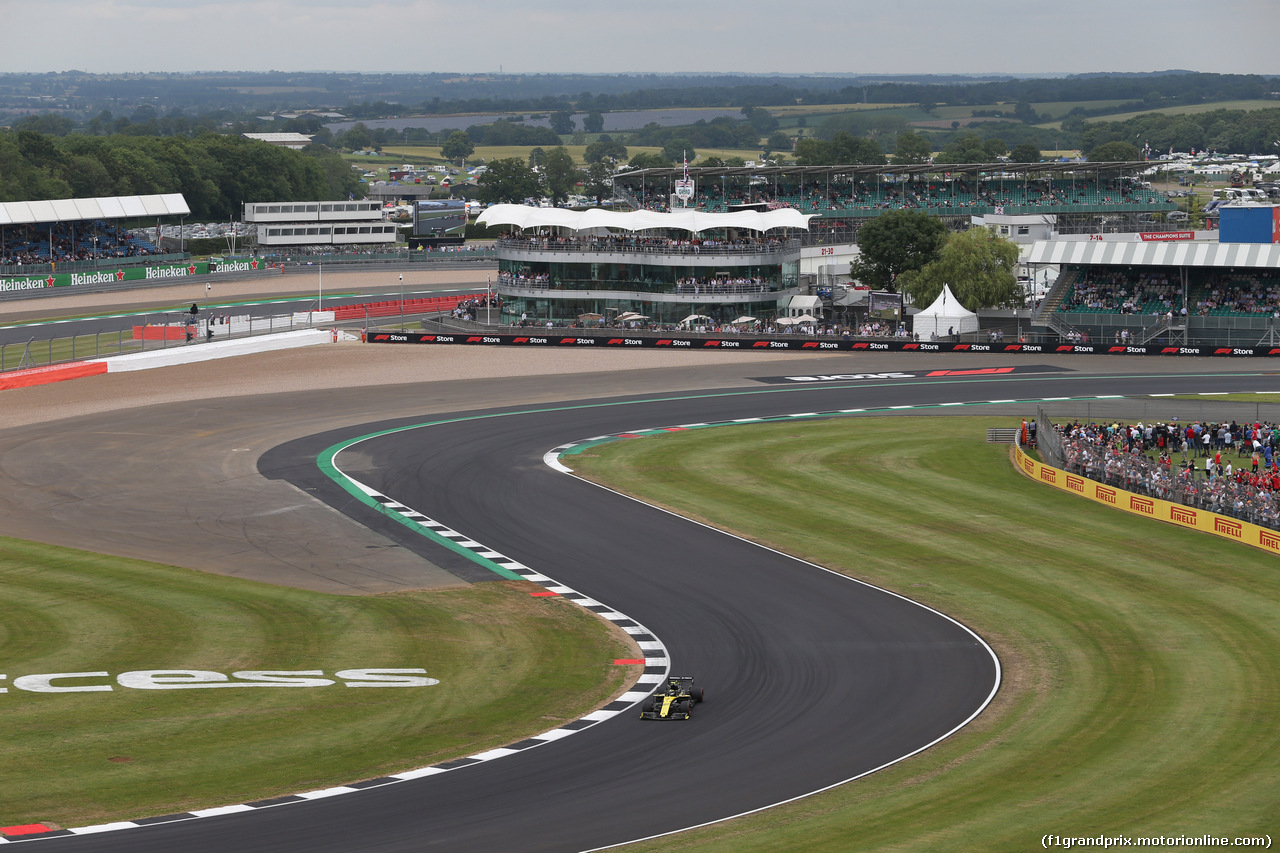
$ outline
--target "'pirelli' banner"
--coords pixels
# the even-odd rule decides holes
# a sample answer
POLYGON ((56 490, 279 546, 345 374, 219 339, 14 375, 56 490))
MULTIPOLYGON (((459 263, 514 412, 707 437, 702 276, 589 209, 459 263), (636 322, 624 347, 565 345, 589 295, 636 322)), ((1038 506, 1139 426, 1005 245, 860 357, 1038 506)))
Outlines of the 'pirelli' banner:
POLYGON ((1118 489, 1038 462, 1015 447, 1016 461, 1025 474, 1037 481, 1132 514, 1168 522, 1260 548, 1274 554, 1280 554, 1280 532, 1210 512, 1118 489))
POLYGON ((365 340, 370 343, 497 345, 537 347, 580 347, 745 350, 785 350, 805 352, 938 352, 1068 354, 1154 355, 1187 356, 1257 357, 1280 356, 1280 347, 1140 346, 1080 345, 924 342, 897 340, 878 342, 814 338, 795 338, 779 339, 737 335, 712 337, 680 335, 589 334, 572 334, 559 330, 538 331, 528 334, 497 333, 489 334, 442 334, 422 332, 370 332, 365 340))

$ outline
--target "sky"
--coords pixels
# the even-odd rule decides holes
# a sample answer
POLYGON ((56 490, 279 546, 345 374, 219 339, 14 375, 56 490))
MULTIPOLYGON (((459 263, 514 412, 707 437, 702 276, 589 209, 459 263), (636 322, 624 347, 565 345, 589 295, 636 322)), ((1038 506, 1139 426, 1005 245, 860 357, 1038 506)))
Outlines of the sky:
POLYGON ((1280 14, 1278 0, 1074 0, 1068 4, 1011 0, 813 0, 793 4, 774 0, 536 0, 479 0, 470 3, 433 0, 45 0, 0 0, 6 43, 0 54, 0 72, 87 71, 91 72, 298 71, 533 73, 694 72, 900 74, 944 73, 1037 75, 1105 71, 1147 71, 1180 68, 1205 72, 1280 75, 1280 56, 1274 49, 1280 14))

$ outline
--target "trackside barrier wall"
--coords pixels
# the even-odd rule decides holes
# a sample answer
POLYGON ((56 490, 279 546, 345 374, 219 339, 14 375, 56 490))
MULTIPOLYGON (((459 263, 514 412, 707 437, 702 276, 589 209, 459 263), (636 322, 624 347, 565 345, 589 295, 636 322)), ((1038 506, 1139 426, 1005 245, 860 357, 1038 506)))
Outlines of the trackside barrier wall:
POLYGON ((835 351, 840 352, 929 352, 1094 354, 1253 357, 1280 356, 1280 346, 1244 347, 1188 346, 1174 347, 1156 345, 1140 346, 1024 344, 891 341, 877 342, 812 338, 764 338, 751 335, 703 336, 647 334, 641 335, 624 333, 597 335, 587 332, 572 334, 560 329, 518 334, 505 332, 483 333, 369 332, 368 343, 450 344, 527 346, 689 349, 788 350, 807 352, 835 351))
POLYGON ((424 298, 363 303, 341 306, 331 309, 335 319, 341 321, 356 320, 368 317, 383 317, 404 314, 440 313, 452 311, 462 301, 482 298, 486 294, 479 293, 468 295, 424 298))
POLYGON ((1124 491, 1039 462, 1024 453, 1020 447, 1015 447, 1015 461, 1022 471, 1033 480, 1113 508, 1146 518, 1160 520, 1185 528, 1193 529, 1226 539, 1260 548, 1273 554, 1280 554, 1280 532, 1261 527, 1204 510, 1124 491))

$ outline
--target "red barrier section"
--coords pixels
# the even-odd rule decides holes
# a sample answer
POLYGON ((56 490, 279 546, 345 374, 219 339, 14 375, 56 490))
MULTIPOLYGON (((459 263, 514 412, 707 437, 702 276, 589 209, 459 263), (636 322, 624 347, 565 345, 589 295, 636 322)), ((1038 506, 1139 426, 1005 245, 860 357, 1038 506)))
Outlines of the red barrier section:
POLYGON ((0 374, 0 390, 46 384, 84 377, 108 373, 108 365, 104 362, 81 362, 64 365, 54 365, 21 370, 0 374))
POLYGON ((134 325, 133 330, 133 339, 138 340, 186 340, 186 328, 179 326, 154 325, 140 326, 134 325))
MULTIPOLYGON (((367 317, 384 317, 402 314, 400 300, 345 305, 332 308, 336 320, 355 320, 367 317)), ((452 311, 462 301, 482 298, 484 294, 478 294, 411 299, 403 300, 403 314, 420 314, 452 311)))

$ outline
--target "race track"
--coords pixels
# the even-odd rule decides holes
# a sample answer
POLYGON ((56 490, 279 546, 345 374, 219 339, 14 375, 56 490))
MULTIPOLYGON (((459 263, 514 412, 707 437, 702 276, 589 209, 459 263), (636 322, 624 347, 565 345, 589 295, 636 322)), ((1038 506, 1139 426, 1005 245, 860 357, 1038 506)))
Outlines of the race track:
MULTIPOLYGON (((301 486, 360 522, 378 525, 377 516, 322 476, 313 463, 317 452, 335 442, 397 426, 441 421, 364 442, 350 472, 381 492, 628 615, 653 631, 670 650, 673 672, 696 675, 708 697, 689 723, 644 724, 629 712, 556 742, 456 771, 317 801, 103 834, 42 840, 40 849, 112 851, 582 851, 722 819, 822 789, 910 754, 952 731, 985 704, 996 684, 998 668, 989 650, 965 628, 919 605, 602 490, 544 466, 543 453, 571 441, 637 429, 806 412, 1064 396, 1205 390, 1166 362, 1162 376, 1068 374, 957 381, 883 381, 782 389, 746 384, 639 398, 591 399, 376 421, 357 422, 295 440, 259 457, 262 474, 301 486)), ((1259 388, 1256 375, 1214 377, 1214 389, 1259 388)), ((375 388, 360 396, 361 411, 378 413, 377 398, 394 392, 375 388)), ((775 372, 742 364, 742 377, 775 372)), ((383 534, 407 540, 413 533, 388 527, 383 534)))

